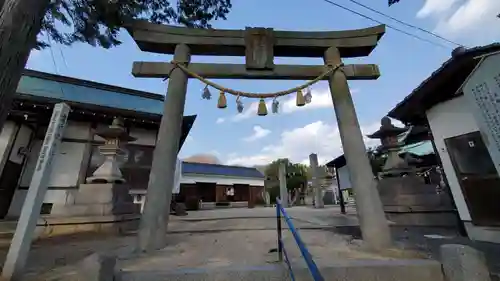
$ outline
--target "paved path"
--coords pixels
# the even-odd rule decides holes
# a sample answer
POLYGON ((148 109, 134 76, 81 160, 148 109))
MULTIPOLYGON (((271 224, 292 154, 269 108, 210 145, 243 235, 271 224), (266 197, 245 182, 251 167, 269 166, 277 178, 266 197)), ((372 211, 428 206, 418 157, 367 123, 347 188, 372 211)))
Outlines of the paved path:
MULTIPOLYGON (((75 272, 75 263, 93 252, 115 252, 121 259, 119 264, 128 270, 160 269, 171 270, 182 268, 260 265, 275 262, 277 257, 276 253, 269 253, 269 249, 276 248, 275 208, 256 208, 254 209, 229 209, 191 212, 185 217, 172 217, 169 225, 168 246, 154 255, 148 256, 131 256, 130 254, 135 244, 135 236, 114 237, 91 234, 49 239, 35 243, 30 254, 28 265, 28 280, 41 280, 48 281, 75 272)), ((360 245, 356 216, 351 209, 347 215, 342 215, 338 208, 313 209, 309 207, 293 207, 287 209, 302 237, 318 264, 327 264, 336 260, 355 259, 387 259, 391 257, 383 257, 365 252, 360 245)), ((436 258, 436 250, 441 243, 466 242, 468 241, 454 237, 440 240, 425 238, 426 234, 444 234, 439 230, 427 229, 405 231, 405 228, 393 231, 393 236, 402 247, 421 250, 436 258)), ((284 230, 284 242, 292 260, 300 264, 303 260, 289 232, 284 230)), ((8 246, 8 240, 0 240, 0 262, 2 262, 8 246)), ((492 249, 500 249, 497 245, 487 245, 490 252, 499 252, 492 249)))
MULTIPOLYGON (((28 262, 28 279, 39 278, 50 280, 75 272, 75 263, 93 252, 114 252, 122 258, 121 265, 128 269, 147 268, 178 269, 176 268, 222 266, 230 264, 246 265, 265 264, 276 261, 277 253, 268 253, 271 248, 277 248, 275 208, 256 208, 254 209, 231 209, 191 212, 185 217, 172 217, 169 224, 168 245, 165 249, 152 256, 129 258, 135 242, 135 236, 115 237, 92 234, 48 239, 37 242, 33 245, 28 262)), ((348 237, 333 233, 322 219, 340 212, 334 208, 316 209, 301 207, 293 207, 288 210, 297 228, 301 228, 301 233, 312 254, 320 261, 326 261, 336 257, 341 259, 362 257, 371 258, 379 258, 372 255, 363 253, 348 237)), ((284 230, 284 242, 293 261, 302 262, 299 252, 288 230, 284 230)), ((346 216, 338 214, 334 220, 341 225, 357 225, 355 216, 346 216)), ((4 239, 0 249, 0 262, 2 262, 8 248, 8 240, 4 239)))

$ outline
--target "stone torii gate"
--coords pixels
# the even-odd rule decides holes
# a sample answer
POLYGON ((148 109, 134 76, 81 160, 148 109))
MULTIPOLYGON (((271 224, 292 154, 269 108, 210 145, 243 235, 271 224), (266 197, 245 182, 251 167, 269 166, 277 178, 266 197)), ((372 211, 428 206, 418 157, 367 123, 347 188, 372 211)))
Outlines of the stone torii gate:
POLYGON ((368 158, 347 80, 376 80, 380 75, 378 65, 366 64, 342 65, 342 58, 368 56, 375 47, 385 31, 385 25, 356 30, 325 32, 305 32, 275 31, 269 28, 249 28, 237 30, 196 29, 155 24, 144 21, 133 21, 126 28, 142 51, 167 54, 174 54, 173 63, 157 62, 134 62, 132 72, 135 77, 169 78, 163 113, 153 160, 144 210, 139 231, 139 250, 146 251, 162 248, 166 245, 165 235, 175 167, 178 150, 188 80, 190 71, 204 78, 223 79, 268 79, 307 80, 316 79, 334 66, 340 66, 339 71, 334 71, 321 79, 328 80, 342 143, 355 195, 357 210, 363 237, 367 246, 378 250, 389 246, 391 242, 389 230, 368 158), (232 64, 190 63, 190 55, 237 56, 246 56, 245 64, 232 64), (274 56, 293 57, 323 57, 325 65, 274 65, 274 56))

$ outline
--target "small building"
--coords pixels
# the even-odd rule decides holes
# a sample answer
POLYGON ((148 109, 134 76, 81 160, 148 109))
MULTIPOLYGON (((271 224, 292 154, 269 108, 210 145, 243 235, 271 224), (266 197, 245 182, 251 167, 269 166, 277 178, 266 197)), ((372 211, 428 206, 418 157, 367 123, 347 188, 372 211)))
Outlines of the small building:
MULTIPOLYGON (((105 141, 95 134, 97 129, 109 126, 115 117, 122 118, 129 135, 136 139, 124 146, 125 155, 121 161, 121 172, 132 193, 145 194, 148 184, 151 165, 159 126, 162 114, 164 97, 161 95, 30 70, 25 70, 18 87, 12 110, 0 135, 0 218, 17 218, 21 210, 51 115, 54 104, 64 102, 71 106, 71 110, 58 153, 54 156, 52 169, 41 213, 46 217, 50 217, 54 206, 71 204, 79 188, 104 160, 97 147, 105 141)), ((196 186, 195 192, 201 199, 209 195, 223 201, 223 195, 216 195, 216 190, 221 190, 225 186, 234 185, 236 190, 234 201, 252 201, 249 205, 253 206, 252 195, 260 193, 257 189, 253 192, 248 191, 254 187, 263 186, 263 176, 250 168, 215 165, 208 166, 187 163, 183 165, 184 172, 182 193, 188 193, 191 185, 196 186)), ((181 148, 197 116, 184 116, 180 144, 181 148)))
MULTIPOLYGON (((73 195, 103 160, 97 148, 105 141, 94 134, 97 129, 108 126, 116 116, 123 118, 128 133, 137 139, 126 145, 127 157, 125 157, 121 168, 124 176, 131 188, 139 188, 147 186, 151 161, 150 155, 154 149, 163 108, 163 96, 146 92, 30 70, 25 70, 17 89, 17 94, 7 121, 0 135, 0 217, 18 217, 28 189, 54 104, 64 101, 72 107, 58 153, 54 156, 52 173, 48 182, 48 187, 41 213, 49 215, 54 204, 69 204, 73 195)), ((183 133, 180 141, 181 147, 190 130, 196 116, 185 116, 182 126, 183 133)))
POLYGON ((451 58, 425 80, 408 96, 389 112, 388 116, 399 120, 408 125, 426 126, 430 129, 433 142, 460 217, 470 238, 476 240, 495 242, 500 242, 500 205, 498 201, 500 194, 499 160, 500 114, 500 44, 496 44, 468 49, 458 48, 453 51, 451 58))
MULTIPOLYGON (((257 204, 265 204, 264 187, 264 175, 255 168, 247 167, 222 165, 218 164, 199 163, 183 162, 180 192, 176 197, 182 201, 186 202, 186 206, 188 210, 221 208, 226 207, 253 207, 257 204), (227 196, 231 189, 235 194, 227 196)), ((144 199, 145 189, 141 190, 133 190, 132 193, 135 194, 135 202, 144 205, 144 199)))

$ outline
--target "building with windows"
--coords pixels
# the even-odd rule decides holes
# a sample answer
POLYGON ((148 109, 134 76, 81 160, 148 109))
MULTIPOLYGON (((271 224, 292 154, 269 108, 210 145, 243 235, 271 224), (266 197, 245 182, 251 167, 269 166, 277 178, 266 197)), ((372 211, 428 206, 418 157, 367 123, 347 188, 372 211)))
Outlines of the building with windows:
POLYGON ((387 115, 409 125, 428 126, 432 135, 432 139, 461 220, 470 239, 494 242, 500 242, 500 205, 497 200, 500 196, 499 158, 500 152, 500 43, 468 49, 458 48, 454 50, 450 59, 434 72, 393 109, 387 115))
MULTIPOLYGON (((80 185, 84 184, 103 161, 103 157, 98 150, 98 146, 103 144, 104 140, 95 134, 97 129, 109 126, 115 117, 121 117, 128 132, 135 140, 126 144, 124 148, 125 154, 121 162, 121 171, 131 192, 136 195, 136 203, 141 204, 147 187, 154 149, 163 108, 163 96, 155 94, 88 81, 30 70, 26 70, 18 86, 17 93, 12 110, 0 135, 0 218, 15 218, 19 216, 23 202, 27 192, 54 104, 62 101, 70 105, 71 109, 59 149, 52 162, 53 167, 48 184, 48 188, 42 208, 42 213, 46 219, 52 217, 51 210, 57 205, 66 205, 73 204, 80 185)), ((183 163, 182 168, 184 173, 180 194, 187 200, 209 202, 225 202, 223 190, 226 186, 235 186, 234 206, 238 206, 237 202, 244 201, 249 207, 254 205, 253 198, 258 198, 260 193, 257 188, 263 186, 263 176, 254 169, 250 168, 188 163, 183 163)), ((197 116, 184 116, 182 125, 181 148, 197 116)))
MULTIPOLYGON (((253 207, 257 204, 265 204, 264 175, 253 167, 230 166, 217 164, 197 163, 183 162, 181 169, 182 173, 180 189, 180 193, 176 195, 178 201, 185 202, 188 210, 221 208, 228 207, 253 207)), ((135 196, 135 202, 142 205, 144 204, 146 189, 135 189, 131 191, 135 196)))

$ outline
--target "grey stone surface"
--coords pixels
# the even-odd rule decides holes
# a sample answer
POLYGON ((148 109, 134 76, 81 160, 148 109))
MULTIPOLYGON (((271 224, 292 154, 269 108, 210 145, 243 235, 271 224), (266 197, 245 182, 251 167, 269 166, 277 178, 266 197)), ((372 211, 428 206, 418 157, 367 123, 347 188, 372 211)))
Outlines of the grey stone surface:
POLYGON ((447 212, 440 213, 440 212, 433 213, 431 212, 419 212, 411 210, 405 212, 386 212, 387 219, 393 223, 400 226, 415 226, 438 227, 444 227, 457 228, 458 220, 456 214, 447 212))
POLYGON ((322 196, 322 191, 320 182, 319 175, 318 159, 317 154, 311 154, 309 155, 310 167, 312 168, 313 172, 313 184, 314 192, 315 204, 315 208, 324 208, 324 202, 322 196))
MULTIPOLYGON (((341 71, 336 71, 330 76, 328 81, 337 119, 338 126, 348 168, 350 181, 352 184, 355 195, 356 203, 360 225, 365 241, 374 249, 383 249, 389 247, 391 243, 391 239, 389 227, 383 209, 379 194, 376 188, 378 183, 374 180, 372 169, 367 154, 356 112, 345 74, 341 71)), ((324 60, 325 64, 334 66, 342 63, 339 50, 334 47, 330 47, 324 54, 324 60)))
POLYGON ((451 244, 441 245, 441 261, 443 265, 443 270, 446 277, 447 281, 489 281, 491 280, 489 271, 486 262, 485 257, 483 253, 471 247, 465 245, 451 244))
POLYGON ((95 253, 83 259, 78 269, 78 274, 81 279, 87 281, 114 281, 116 261, 116 257, 111 255, 107 255, 95 253))
POLYGON ((287 185, 286 168, 285 163, 281 163, 279 167, 279 173, 280 193, 280 197, 282 204, 282 205, 284 208, 288 207, 288 192, 287 185))
MULTIPOLYGON (((167 228, 170 210, 170 206, 175 175, 175 171, 179 149, 179 142, 182 131, 181 127, 185 105, 188 77, 187 73, 178 68, 171 72, 166 95, 164 103, 163 112, 159 129, 151 167, 146 198, 138 234, 138 250, 145 252, 149 252, 163 248, 166 244, 165 235, 167 228)), ((179 63, 183 63, 188 64, 190 60, 190 50, 188 45, 180 44, 175 47, 174 60, 179 63)))
POLYGON ((129 193, 129 186, 122 184, 81 184, 78 190, 74 195, 74 203, 65 205, 55 204, 51 211, 51 216, 58 217, 87 216, 102 216, 111 215, 132 214, 136 214, 140 213, 140 208, 138 204, 134 204, 132 196, 129 193))
MULTIPOLYGON (((338 281, 399 281, 403 280, 408 281, 442 281, 443 277, 440 264, 438 262, 425 260, 392 260, 388 261, 368 260, 360 260, 356 261, 347 261, 334 263, 328 266, 323 266, 319 268, 321 273, 325 280, 338 281)), ((154 271, 146 271, 126 272, 122 275, 123 281, 161 280, 195 281, 230 281, 237 280, 250 281, 259 280, 263 281, 278 280, 291 280, 289 274, 288 269, 282 264, 276 264, 272 265, 224 267, 213 269, 193 268, 169 271, 158 270, 154 271)), ((313 280, 310 271, 303 264, 295 263, 292 266, 296 281, 307 280, 313 280)))
POLYGON ((458 216, 452 204, 450 195, 446 193, 437 193, 436 186, 429 184, 425 184, 422 179, 413 175, 409 175, 405 177, 387 177, 379 180, 377 187, 382 201, 384 211, 388 219, 395 224, 403 226, 435 226, 458 227, 458 216))

